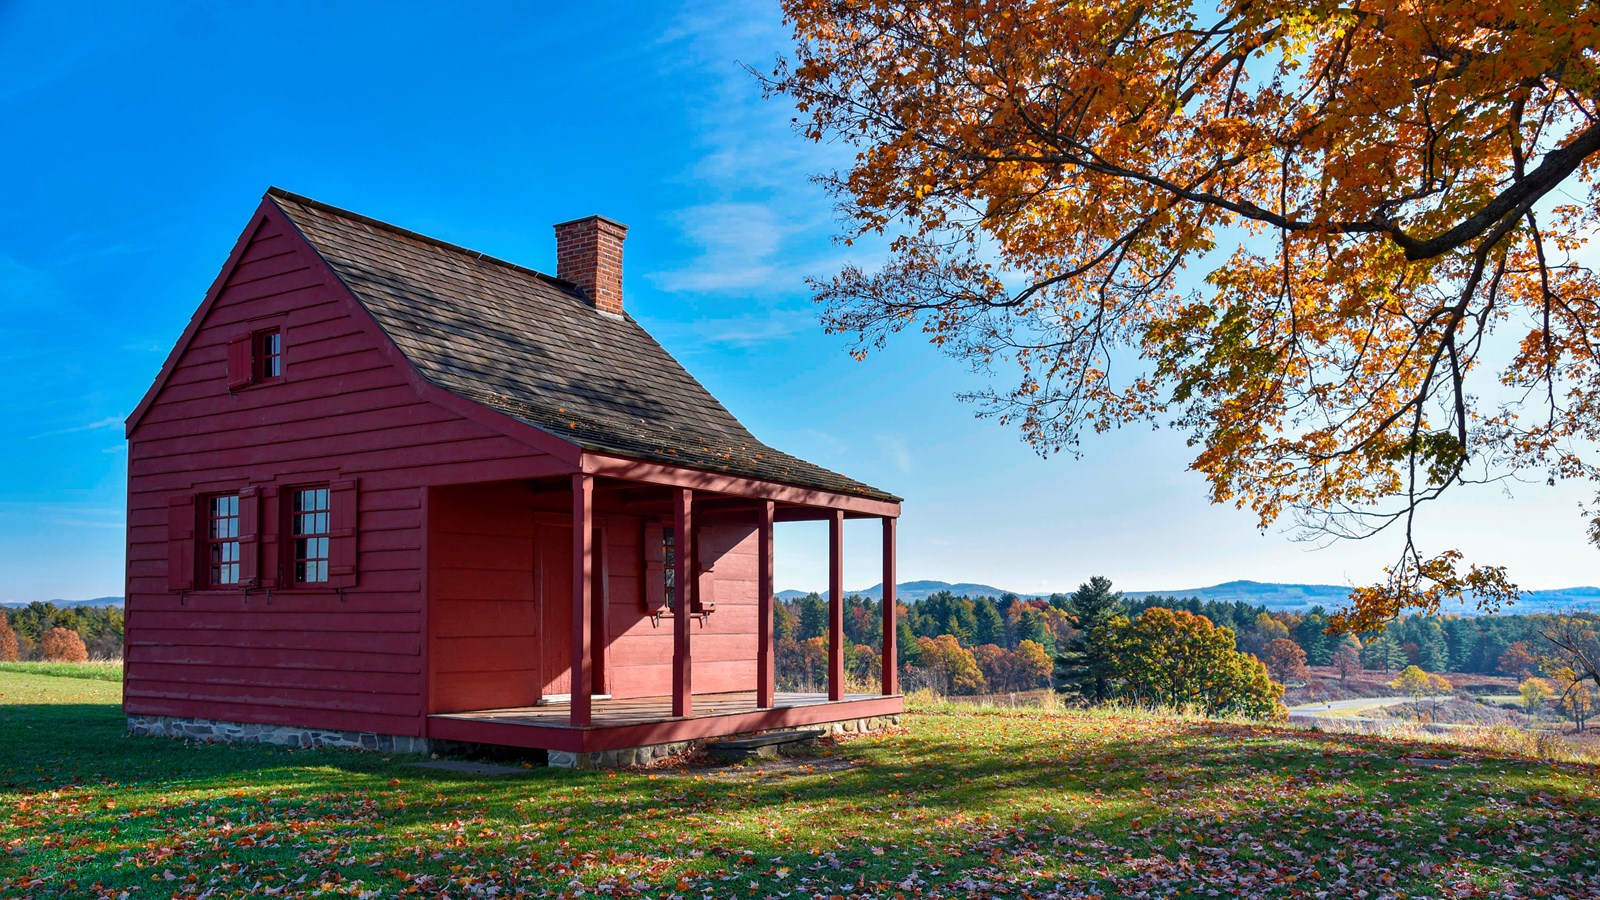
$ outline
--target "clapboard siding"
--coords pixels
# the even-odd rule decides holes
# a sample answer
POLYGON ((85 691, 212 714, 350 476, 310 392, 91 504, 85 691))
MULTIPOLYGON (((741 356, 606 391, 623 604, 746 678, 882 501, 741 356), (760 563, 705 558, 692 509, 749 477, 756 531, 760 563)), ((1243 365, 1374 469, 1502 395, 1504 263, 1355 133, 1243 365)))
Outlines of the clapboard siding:
MULTIPOLYGON (((691 627, 692 684, 696 693, 752 690, 755 683, 755 656, 757 632, 756 537, 754 528, 741 522, 724 522, 708 516, 699 527, 699 539, 713 548, 716 609, 703 623, 697 620, 691 627)), ((607 655, 610 693, 618 699, 670 693, 673 638, 670 618, 656 622, 643 613, 643 517, 612 515, 606 517, 608 591, 609 595, 607 655)))
POLYGON ((541 663, 535 573, 535 517, 530 489, 518 483, 433 489, 429 498, 429 712, 441 712, 530 705, 539 697, 541 663))
MULTIPOLYGON (((127 710, 133 712, 420 735, 425 680, 423 495, 429 485, 550 473, 562 465, 495 429, 431 403, 411 372, 308 246, 278 218, 270 215, 246 243, 129 438, 127 710), (168 591, 168 507, 174 495, 251 486, 286 486, 351 478, 358 480, 357 581, 346 590, 168 591), (266 326, 281 328, 285 350, 282 382, 227 390, 228 342, 266 326)), ((507 654, 497 651, 482 658, 502 668, 507 654)), ((277 525, 263 521, 263 535, 277 525)))

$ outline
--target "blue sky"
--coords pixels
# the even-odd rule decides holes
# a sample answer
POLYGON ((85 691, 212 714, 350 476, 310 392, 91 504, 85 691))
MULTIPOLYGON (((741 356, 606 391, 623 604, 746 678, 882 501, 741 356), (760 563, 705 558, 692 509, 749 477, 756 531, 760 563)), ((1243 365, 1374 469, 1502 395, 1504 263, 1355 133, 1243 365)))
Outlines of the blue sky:
MULTIPOLYGON (((1180 434, 1136 428, 1091 441, 1083 458, 1040 459, 1010 431, 977 419, 951 395, 976 384, 972 375, 911 337, 862 363, 848 358, 843 340, 823 334, 801 279, 833 273, 846 259, 873 266, 880 248, 836 246, 830 202, 808 177, 842 161, 840 148, 805 144, 789 130, 790 108, 765 100, 740 61, 767 66, 787 41, 778 11, 770 3, 612 4, 153 4, 123 8, 13 0, 0 3, 0 167, 7 177, 0 245, 0 601, 121 594, 125 454, 120 423, 144 393, 266 187, 272 184, 546 271, 554 270, 552 223, 596 212, 627 223, 626 307, 765 441, 905 496, 900 558, 901 577, 980 581, 1024 591, 1067 589, 1098 573, 1131 590, 1193 587, 1233 579, 1351 583, 1371 580, 1396 547, 1375 541, 1314 549, 1277 531, 1258 533, 1249 514, 1208 505, 1180 434)), ((1454 546, 1507 565, 1528 588, 1593 583, 1594 550, 1582 542, 1578 488, 1522 485, 1512 500, 1493 488, 1462 496, 1428 516, 1434 546, 1454 546)), ((825 585, 824 532, 799 523, 779 529, 779 587, 825 585)), ((847 527, 847 585, 860 588, 878 581, 876 524, 847 527)))

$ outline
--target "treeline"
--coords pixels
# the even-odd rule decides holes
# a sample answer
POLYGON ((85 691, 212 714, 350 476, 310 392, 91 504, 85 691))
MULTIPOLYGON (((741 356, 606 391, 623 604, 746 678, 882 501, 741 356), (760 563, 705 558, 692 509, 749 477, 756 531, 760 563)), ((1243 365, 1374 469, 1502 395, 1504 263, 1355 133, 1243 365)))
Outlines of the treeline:
MULTIPOLYGON (((1237 651, 1259 658, 1278 681, 1305 678, 1305 666, 1333 666, 1345 677, 1364 671, 1393 673, 1412 665, 1430 673, 1519 674, 1527 647, 1537 647, 1552 618, 1544 615, 1506 615, 1478 617, 1413 615, 1394 622, 1382 633, 1350 636, 1328 634, 1329 611, 1318 605, 1303 611, 1271 610, 1262 605, 1161 596, 1124 599, 1103 579, 1093 579, 1074 594, 1053 594, 1046 598, 968 596, 939 591, 919 601, 900 604, 897 625, 901 679, 907 689, 926 687, 942 693, 970 694, 1029 690, 1061 685, 1050 669, 1080 631, 1073 598, 1090 586, 1116 595, 1115 611, 1133 623, 1151 608, 1186 613, 1232 633, 1237 651)), ((780 685, 787 690, 820 690, 827 682, 827 601, 816 593, 776 604, 775 620, 780 685)), ((881 608, 878 600, 849 595, 845 601, 846 668, 853 685, 864 689, 876 683, 881 643, 881 608)))
MULTIPOLYGON (((1058 629, 1066 625, 1062 614, 1044 601, 1023 601, 1018 598, 957 597, 946 590, 910 605, 900 604, 896 623, 900 678, 907 689, 926 687, 941 693, 966 694, 1031 690, 1048 685, 1058 629)), ((775 659, 780 690, 819 691, 827 685, 828 603, 819 594, 813 593, 774 604, 775 659)), ((881 669, 882 623, 881 601, 852 595, 844 598, 845 673, 852 689, 875 690, 881 669)))
POLYGON ((116 659, 122 656, 124 632, 124 610, 117 607, 58 607, 51 603, 36 601, 25 606, 0 608, 0 661, 35 660, 79 661, 85 658, 116 659))

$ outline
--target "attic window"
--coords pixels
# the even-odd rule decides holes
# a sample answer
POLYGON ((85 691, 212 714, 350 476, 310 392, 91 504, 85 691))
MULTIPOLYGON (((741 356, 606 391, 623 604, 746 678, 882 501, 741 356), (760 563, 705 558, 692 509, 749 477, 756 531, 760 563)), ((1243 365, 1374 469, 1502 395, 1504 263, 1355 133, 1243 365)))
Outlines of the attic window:
POLYGON ((282 330, 276 327, 254 331, 231 339, 228 344, 227 371, 227 384, 230 391, 257 385, 282 381, 284 369, 282 330))
POLYGON ((282 335, 278 328, 255 333, 255 381, 260 382, 282 377, 282 335))

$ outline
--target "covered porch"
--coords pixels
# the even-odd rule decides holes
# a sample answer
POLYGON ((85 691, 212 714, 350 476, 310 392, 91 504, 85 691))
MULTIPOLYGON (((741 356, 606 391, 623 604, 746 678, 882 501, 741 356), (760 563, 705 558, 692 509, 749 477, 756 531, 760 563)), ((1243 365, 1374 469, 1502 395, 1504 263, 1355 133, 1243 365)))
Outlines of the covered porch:
POLYGON ((431 738, 583 753, 780 728, 896 715, 904 709, 897 682, 895 571, 897 502, 589 455, 577 474, 434 491, 429 502, 430 686, 422 733, 431 738), (826 690, 815 695, 778 692, 774 640, 774 530, 778 522, 826 521, 828 532, 828 659, 826 690), (844 585, 845 519, 877 519, 882 535, 882 640, 876 693, 847 693, 844 585), (469 567, 449 568, 440 549, 455 540, 502 561, 523 546, 505 535, 531 521, 525 567, 531 578, 524 594, 508 568, 494 578, 500 592, 489 598, 468 588, 484 574, 469 567), (450 515, 493 532, 469 537, 451 531, 450 515))

